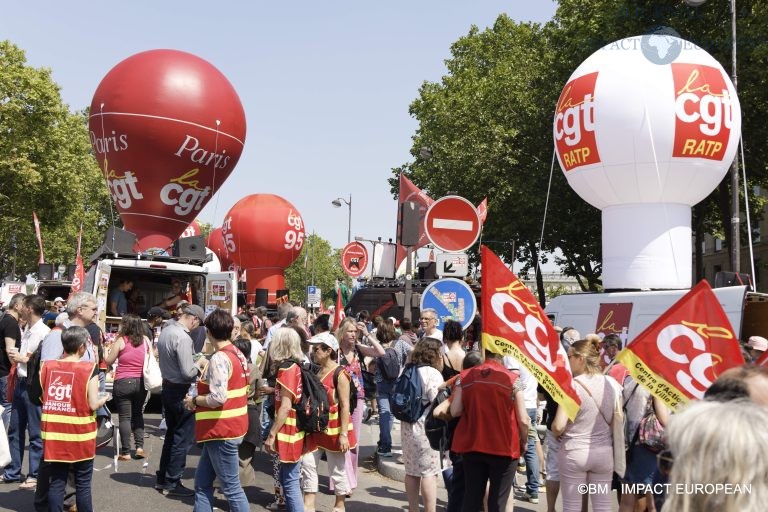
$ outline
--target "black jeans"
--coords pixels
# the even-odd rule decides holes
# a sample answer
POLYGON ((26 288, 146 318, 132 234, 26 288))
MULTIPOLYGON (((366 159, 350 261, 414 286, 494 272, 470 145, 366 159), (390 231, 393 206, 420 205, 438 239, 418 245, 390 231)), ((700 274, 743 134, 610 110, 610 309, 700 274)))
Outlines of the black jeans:
POLYGON ((132 431, 136 448, 143 448, 144 428, 143 408, 146 395, 143 383, 143 377, 136 378, 122 378, 114 381, 114 392, 119 415, 119 429, 121 441, 120 454, 125 455, 130 453, 130 443, 132 431))
POLYGON ((164 409, 167 428, 157 474, 157 484, 170 488, 175 487, 179 483, 186 465, 186 456, 194 441, 194 432, 195 420, 194 413, 185 409, 183 405, 183 400, 189 389, 189 384, 175 384, 164 380, 161 395, 162 404, 164 409))
POLYGON ((448 496, 448 504, 445 512, 460 512, 463 506, 465 491, 465 475, 463 458, 461 454, 450 451, 449 456, 452 463, 453 472, 451 479, 451 484, 447 490, 448 496))
POLYGON ((64 506, 65 490, 70 469, 74 471, 76 492, 76 504, 78 512, 93 512, 91 486, 93 470, 93 459, 70 463, 55 462, 50 463, 51 479, 49 493, 49 510, 54 511, 62 511, 64 506))
POLYGON ((517 466, 517 460, 510 457, 492 455, 476 452, 463 453, 465 484, 465 491, 462 512, 475 512, 483 510, 483 499, 486 488, 486 484, 490 479, 490 485, 488 499, 488 512, 504 512, 514 481, 514 477, 517 466))

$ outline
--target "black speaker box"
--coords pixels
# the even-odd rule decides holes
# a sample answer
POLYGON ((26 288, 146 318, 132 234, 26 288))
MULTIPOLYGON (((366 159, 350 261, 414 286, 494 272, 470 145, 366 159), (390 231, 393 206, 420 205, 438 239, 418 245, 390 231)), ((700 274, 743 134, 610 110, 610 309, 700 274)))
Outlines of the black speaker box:
POLYGON ((205 254, 206 256, 204 237, 200 235, 201 236, 192 236, 178 239, 174 242, 172 250, 172 255, 176 257, 199 259, 205 258, 205 254))
POLYGON ((39 263, 38 266, 38 280, 54 280, 54 264, 50 263, 39 263))
POLYGON ((137 240, 136 234, 130 232, 113 226, 109 228, 105 234, 103 246, 107 252, 123 254, 131 254, 135 253, 134 247, 137 240))
POLYGON ((436 262, 419 262, 418 265, 418 280, 433 280, 437 279, 436 268, 436 262))
POLYGON ((73 280, 76 272, 76 268, 77 268, 76 264, 70 264, 68 265, 67 266, 67 278, 70 282, 71 281, 73 280))
POLYGON ((255 289, 255 298, 254 302, 257 307, 261 307, 262 306, 266 307, 268 304, 268 289, 260 288, 255 289))
POLYGON ((400 237, 400 244, 404 246, 414 246, 418 244, 420 237, 420 225, 422 221, 420 211, 419 204, 412 201, 407 201, 401 204, 400 213, 400 222, 401 226, 400 237))
POLYGON ((738 273, 722 271, 715 274, 715 288, 734 286, 741 286, 745 285, 749 287, 750 290, 753 290, 752 282, 750 274, 744 273, 738 273))

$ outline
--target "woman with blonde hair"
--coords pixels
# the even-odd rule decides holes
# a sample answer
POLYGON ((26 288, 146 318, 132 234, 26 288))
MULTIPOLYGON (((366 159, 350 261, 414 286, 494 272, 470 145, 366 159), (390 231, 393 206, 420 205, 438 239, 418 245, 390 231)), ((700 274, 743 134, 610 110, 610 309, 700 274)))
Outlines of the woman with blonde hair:
MULTIPOLYGON (((582 500, 583 492, 578 492, 584 484, 594 484, 610 489, 613 472, 613 444, 611 424, 617 395, 617 391, 601 371, 599 361, 599 339, 583 340, 575 341, 569 348, 568 355, 571 368, 574 378, 574 387, 580 398, 581 406, 573 422, 569 421, 565 410, 561 405, 558 409, 552 425, 552 432, 561 439, 562 444, 559 454, 559 465, 563 507, 564 512, 578 512, 582 510, 582 500)), ((595 512, 612 511, 611 493, 591 493, 592 508, 595 512)))
POLYGON ((764 510, 768 501, 768 459, 763 448, 768 445, 768 409, 745 399, 740 399, 726 402, 705 401, 694 401, 677 413, 671 416, 665 432, 670 451, 658 454, 660 471, 669 471, 670 491, 662 509, 663 512, 755 512, 764 510))

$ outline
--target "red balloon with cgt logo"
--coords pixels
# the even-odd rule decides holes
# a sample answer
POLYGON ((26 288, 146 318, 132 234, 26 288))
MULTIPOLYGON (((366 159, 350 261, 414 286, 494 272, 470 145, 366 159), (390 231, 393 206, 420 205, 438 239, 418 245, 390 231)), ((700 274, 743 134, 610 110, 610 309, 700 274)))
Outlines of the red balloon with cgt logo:
POLYGON ((257 289, 268 289, 268 303, 275 303, 277 290, 285 289, 284 270, 294 262, 301 252, 305 235, 303 219, 294 206, 282 197, 271 194, 255 194, 247 196, 236 203, 228 213, 222 225, 225 245, 233 260, 242 270, 246 270, 247 289, 249 300, 254 300, 257 289))
POLYGON ((221 268, 224 271, 232 269, 233 263, 230 255, 226 249, 221 227, 211 230, 206 241, 206 246, 215 253, 219 260, 221 268))
POLYGON ((199 222, 196 218, 192 223, 190 223, 187 227, 181 234, 178 238, 185 238, 194 236, 198 236, 202 234, 201 227, 199 222))
POLYGON ((137 235, 137 251, 146 251, 153 248, 167 249, 183 232, 231 173, 240 157, 245 140, 246 128, 245 115, 238 95, 226 77, 210 63, 192 54, 174 50, 151 50, 134 55, 119 63, 107 73, 96 90, 90 108, 89 128, 91 144, 125 228, 137 235))

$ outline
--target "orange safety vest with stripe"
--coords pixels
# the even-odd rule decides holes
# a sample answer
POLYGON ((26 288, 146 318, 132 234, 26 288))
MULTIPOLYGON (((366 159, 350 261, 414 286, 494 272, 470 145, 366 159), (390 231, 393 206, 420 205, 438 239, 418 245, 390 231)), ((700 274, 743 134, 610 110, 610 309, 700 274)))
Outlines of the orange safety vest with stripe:
MULTIPOLYGON (((236 439, 244 436, 248 429, 247 395, 249 383, 249 374, 247 363, 237 348, 230 344, 219 350, 229 358, 231 368, 227 386, 227 397, 225 403, 219 408, 211 408, 203 406, 197 406, 195 413, 195 437, 197 442, 204 442, 214 440, 236 439)), ((201 379, 198 384, 198 394, 203 395, 210 392, 209 383, 201 379)))
MULTIPOLYGON (((315 438, 317 446, 329 451, 340 452, 339 439, 339 435, 341 430, 339 410, 339 403, 334 383, 334 376, 335 368, 320 379, 327 392, 330 406, 328 427, 324 432, 311 435, 315 438)), ((357 442, 353 423, 350 416, 347 428, 347 437, 349 444, 351 450, 357 446, 357 442)), ((346 369, 340 371, 340 376, 345 375, 349 381, 351 379, 349 374, 346 369)))
POLYGON ((95 362, 80 362, 56 360, 43 361, 40 371, 40 377, 43 393, 42 397, 41 436, 44 442, 44 460, 50 462, 64 462, 69 463, 92 459, 95 457, 97 428, 95 412, 89 407, 87 395, 88 383, 94 373, 95 362))
MULTIPOLYGON (((299 462, 303 454, 315 449, 312 435, 307 437, 305 432, 298 429, 295 409, 291 408, 285 422, 277 433, 275 444, 280 462, 289 463, 299 462)), ((300 400, 302 391, 302 384, 301 371, 299 365, 295 363, 288 367, 278 369, 277 384, 275 389, 276 403, 276 412, 280 407, 282 389, 286 389, 291 396, 291 401, 295 404, 300 400)))

